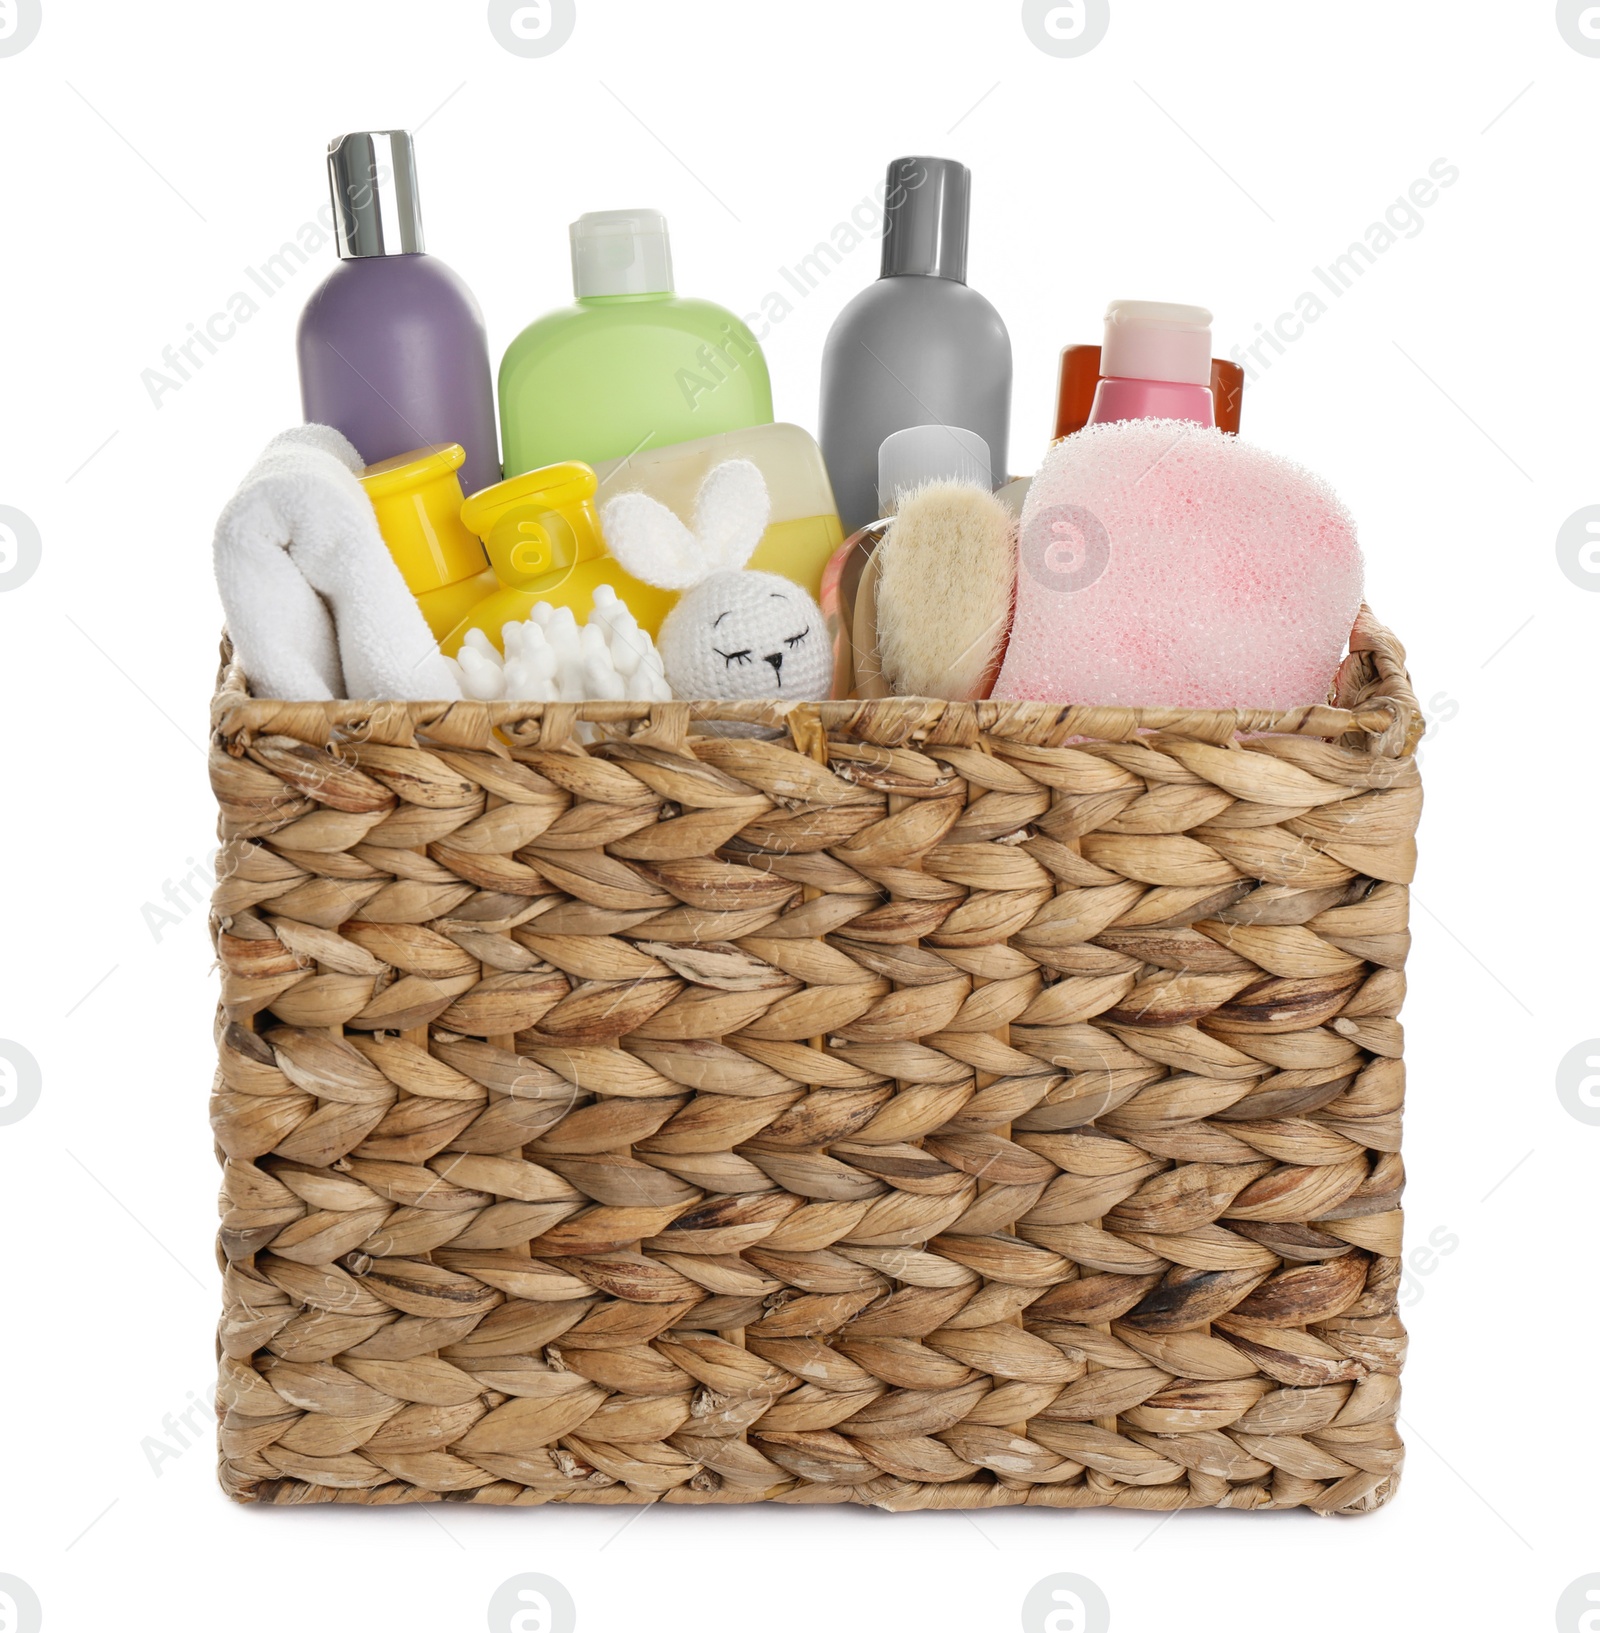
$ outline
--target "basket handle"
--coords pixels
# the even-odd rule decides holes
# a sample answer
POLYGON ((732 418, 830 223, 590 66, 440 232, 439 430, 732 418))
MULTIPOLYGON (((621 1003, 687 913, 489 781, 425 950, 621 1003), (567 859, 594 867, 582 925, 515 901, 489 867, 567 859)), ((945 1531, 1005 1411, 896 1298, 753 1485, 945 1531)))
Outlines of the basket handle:
POLYGON ((1374 617, 1369 607, 1363 603, 1350 637, 1350 654, 1341 667, 1336 684, 1336 703, 1345 709, 1365 713, 1376 709, 1387 710, 1393 722, 1386 730, 1356 740, 1355 745, 1387 758, 1407 758, 1413 753, 1427 726, 1407 673, 1405 648, 1389 629, 1374 617))

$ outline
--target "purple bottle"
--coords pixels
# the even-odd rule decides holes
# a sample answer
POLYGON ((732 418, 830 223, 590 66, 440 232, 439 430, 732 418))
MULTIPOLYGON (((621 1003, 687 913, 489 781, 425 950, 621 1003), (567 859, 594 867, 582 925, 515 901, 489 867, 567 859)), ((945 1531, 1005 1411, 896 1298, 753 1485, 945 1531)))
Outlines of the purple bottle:
POLYGON ((310 298, 300 319, 297 347, 306 422, 330 424, 345 434, 368 465, 431 444, 460 443, 467 453, 460 480, 468 495, 502 480, 491 373, 482 314, 469 289, 446 264, 425 254, 412 140, 405 130, 345 134, 330 142, 328 158, 340 262, 310 298))

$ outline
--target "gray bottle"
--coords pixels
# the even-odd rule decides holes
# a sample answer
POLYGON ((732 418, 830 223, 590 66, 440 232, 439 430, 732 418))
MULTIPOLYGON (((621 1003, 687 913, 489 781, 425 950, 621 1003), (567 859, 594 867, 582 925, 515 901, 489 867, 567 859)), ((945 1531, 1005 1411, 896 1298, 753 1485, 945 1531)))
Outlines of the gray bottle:
POLYGON ((970 170, 953 160, 904 156, 888 166, 881 278, 851 301, 837 319, 825 344, 819 437, 846 536, 878 518, 878 454, 883 441, 898 430, 935 423, 965 428, 985 439, 997 482, 1007 478, 1012 359, 1009 335, 995 307, 965 283, 970 199, 970 170))

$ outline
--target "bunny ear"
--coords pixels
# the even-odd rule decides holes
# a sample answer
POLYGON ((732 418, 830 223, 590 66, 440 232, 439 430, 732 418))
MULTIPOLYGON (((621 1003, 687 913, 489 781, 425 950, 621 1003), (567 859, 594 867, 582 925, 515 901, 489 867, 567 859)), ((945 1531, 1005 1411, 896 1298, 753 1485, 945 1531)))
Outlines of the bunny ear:
POLYGON ((747 460, 730 460, 719 465, 708 474, 699 490, 695 511, 695 528, 705 560, 704 571, 739 570, 748 562, 766 530, 772 510, 765 478, 757 465, 747 460))
POLYGON ((764 476, 751 461, 732 460, 715 467, 703 481, 696 501, 694 534, 673 512, 649 496, 638 492, 618 495, 605 506, 601 522, 608 550, 629 574, 649 584, 668 590, 685 590, 716 571, 741 569, 753 554, 767 527, 771 506, 764 476))
POLYGON ((619 495, 606 504, 602 516, 602 529, 608 550, 628 573, 643 582, 668 590, 684 590, 700 580, 707 571, 704 550, 674 512, 647 495, 634 492, 619 495))

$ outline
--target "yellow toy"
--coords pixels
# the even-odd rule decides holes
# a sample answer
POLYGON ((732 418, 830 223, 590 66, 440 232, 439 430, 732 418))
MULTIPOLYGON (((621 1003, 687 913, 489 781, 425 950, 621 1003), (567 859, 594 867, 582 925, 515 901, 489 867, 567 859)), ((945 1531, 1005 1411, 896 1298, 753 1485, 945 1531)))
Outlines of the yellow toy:
POLYGON ((570 608, 581 627, 593 611, 595 589, 610 584, 639 625, 654 637, 677 596, 638 581, 608 555, 594 503, 598 482, 593 468, 578 462, 566 462, 525 473, 472 496, 461 509, 461 521, 482 540, 501 587, 440 644, 447 655, 455 655, 470 628, 479 627, 498 648, 503 624, 525 621, 539 602, 570 608))
POLYGON ((571 609, 581 627, 590 617, 599 585, 610 585, 641 627, 654 636, 677 596, 634 579, 607 553, 594 503, 598 480, 590 466, 575 462, 554 465, 507 480, 463 500, 458 474, 465 456, 459 444, 424 447, 368 467, 360 479, 374 506, 382 535, 443 654, 455 657, 472 629, 480 630, 499 651, 505 624, 525 622, 540 601, 571 609))
POLYGON ((369 466, 360 479, 373 504, 383 538, 407 586, 419 604, 434 638, 441 641, 459 626, 470 611, 500 587, 478 538, 461 522, 462 492, 457 473, 466 458, 461 445, 449 444, 421 448, 369 466))

